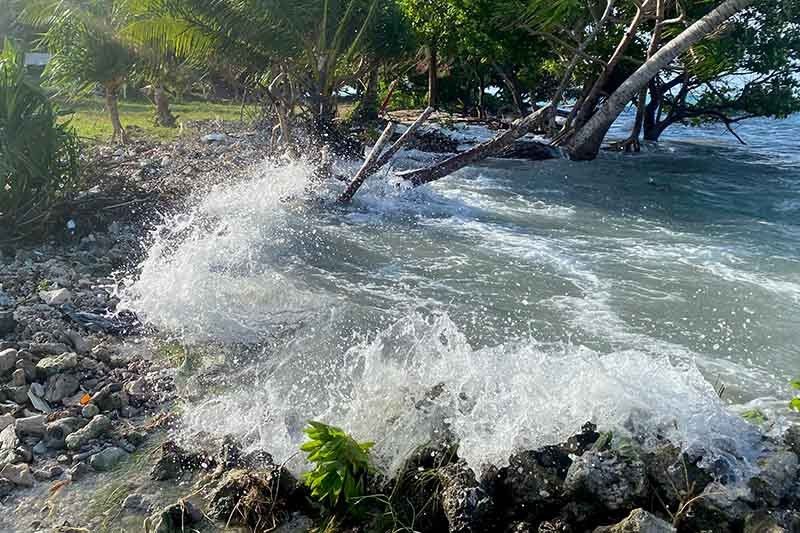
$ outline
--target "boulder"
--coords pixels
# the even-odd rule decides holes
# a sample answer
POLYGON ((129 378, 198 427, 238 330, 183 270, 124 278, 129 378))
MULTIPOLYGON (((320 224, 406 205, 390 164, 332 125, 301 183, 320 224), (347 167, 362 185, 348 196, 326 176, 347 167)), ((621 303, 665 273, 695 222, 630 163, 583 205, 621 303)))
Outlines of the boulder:
POLYGON ((72 300, 72 294, 67 288, 61 288, 47 291, 40 291, 38 294, 39 298, 46 304, 52 306, 59 306, 72 300))
POLYGON ((159 511, 158 511, 146 519, 144 524, 146 533, 181 533, 186 531, 188 526, 196 524, 202 520, 203 516, 202 512, 188 500, 182 500, 159 511))
POLYGON ((33 476, 29 465, 25 464, 18 464, 10 465, 11 464, 3 466, 0 470, 0 478, 5 478, 15 485, 23 487, 31 487, 35 484, 35 480, 33 476))
POLYGON ((120 448, 116 447, 109 447, 96 454, 92 455, 88 462, 96 471, 107 471, 112 469, 119 463, 128 458, 129 454, 120 448))
POLYGON ((562 501, 564 480, 572 461, 559 447, 545 447, 540 450, 520 452, 511 456, 509 460, 509 466, 501 471, 499 482, 495 490, 499 493, 498 505, 506 508, 508 513, 517 518, 534 519, 541 515, 543 510, 558 504, 562 501))
POLYGON ((19 435, 22 436, 28 435, 42 437, 45 433, 46 415, 36 415, 30 417, 20 418, 16 420, 16 430, 19 435))
POLYGON ((635 509, 622 521, 614 525, 599 527, 594 530, 594 533, 672 533, 676 530, 667 522, 642 509, 635 509))
POLYGON ((795 533, 800 531, 800 512, 793 510, 777 511, 761 510, 748 515, 745 520, 743 533, 795 533))
POLYGON ((68 449, 73 450, 79 449, 87 442, 100 436, 111 428, 111 420, 104 415, 98 415, 91 420, 85 427, 67 436, 65 442, 68 449))
POLYGON ((624 450, 610 449, 601 451, 593 449, 576 458, 569 468, 564 484, 565 495, 574 496, 584 496, 603 505, 608 510, 617 511, 635 507, 635 503, 647 497, 648 483, 645 465, 636 452, 631 449, 624 450))
POLYGON ((464 462, 460 461, 440 468, 437 472, 441 485, 441 504, 449 525, 449 532, 454 533, 470 533, 484 531, 484 525, 493 508, 493 503, 491 499, 477 481, 474 473, 464 462))
POLYGON ((172 441, 165 441, 161 447, 161 453, 159 458, 154 465, 150 473, 151 480, 161 481, 180 478, 184 472, 191 472, 200 468, 204 465, 209 468, 214 462, 204 455, 191 452, 185 450, 172 441))
POLYGON ((74 368, 77 366, 77 355, 74 353, 65 353, 55 356, 42 358, 37 364, 36 366, 38 374, 48 377, 65 372, 74 368))
POLYGON ((214 488, 209 497, 209 515, 232 525, 243 525, 255 528, 262 524, 280 524, 287 515, 288 502, 294 495, 297 489, 297 482, 289 472, 278 466, 274 465, 269 468, 258 470, 235 469, 226 472, 218 485, 214 488))
POLYGON ((748 483, 756 499, 770 506, 778 506, 784 498, 789 496, 798 478, 798 457, 794 452, 787 450, 775 450, 769 452, 758 460, 759 472, 748 483))
POLYGON ((653 488, 670 508, 677 508, 689 492, 700 493, 712 480, 708 472, 697 466, 698 460, 690 457, 672 443, 663 442, 642 454, 642 459, 645 463, 648 476, 653 488))
POLYGON ((50 377, 47 382, 45 396, 45 401, 52 403, 59 403, 65 398, 76 393, 80 386, 78 378, 71 374, 67 373, 63 373, 50 377))
POLYGON ((15 368, 16 360, 17 362, 18 350, 11 348, 0 351, 0 377, 15 368))

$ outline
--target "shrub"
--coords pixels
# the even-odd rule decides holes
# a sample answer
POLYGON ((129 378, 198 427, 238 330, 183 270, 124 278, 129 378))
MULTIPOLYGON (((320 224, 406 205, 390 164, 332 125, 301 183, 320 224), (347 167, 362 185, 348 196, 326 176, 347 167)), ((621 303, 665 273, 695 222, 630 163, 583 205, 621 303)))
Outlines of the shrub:
POLYGON ((331 511, 341 510, 343 506, 365 496, 367 476, 371 469, 369 458, 369 451, 373 445, 373 442, 358 443, 342 429, 310 420, 304 431, 309 439, 300 449, 308 454, 308 460, 315 464, 315 468, 304 475, 304 481, 311 490, 311 495, 331 511))
POLYGON ((0 227, 9 229, 0 233, 0 240, 34 233, 44 228, 49 220, 50 210, 77 187, 80 148, 76 135, 68 123, 64 123, 42 89, 25 75, 23 57, 7 39, 0 56, 0 227))
POLYGON ((797 391, 795 396, 790 402, 790 408, 796 411, 800 412, 800 376, 791 382, 791 385, 794 390, 797 391))

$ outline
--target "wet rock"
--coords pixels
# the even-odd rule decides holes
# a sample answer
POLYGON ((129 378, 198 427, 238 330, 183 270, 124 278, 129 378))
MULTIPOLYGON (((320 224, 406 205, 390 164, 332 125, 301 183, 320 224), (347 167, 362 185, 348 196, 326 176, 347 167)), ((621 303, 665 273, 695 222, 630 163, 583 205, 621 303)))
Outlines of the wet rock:
POLYGON ((784 498, 788 497, 798 478, 798 457, 794 452, 787 450, 778 450, 770 452, 759 460, 758 465, 760 469, 758 474, 750 480, 749 485, 755 497, 771 506, 778 506, 784 498))
POLYGON ((761 510, 750 514, 746 517, 744 527, 743 533, 795 533, 800 531, 800 513, 794 510, 778 511, 761 510))
POLYGON ((87 405, 83 407, 81 413, 84 418, 90 419, 94 417, 100 413, 100 409, 96 405, 92 403, 88 403, 87 405))
POLYGON ((636 453, 631 450, 622 451, 615 449, 601 451, 591 450, 576 458, 569 469, 564 484, 565 495, 574 496, 582 495, 594 500, 613 511, 634 507, 636 502, 647 496, 648 484, 645 465, 636 453))
POLYGON ((186 527, 196 524, 202 520, 203 516, 202 512, 190 502, 187 500, 182 500, 177 503, 167 507, 162 510, 155 513, 145 520, 145 531, 148 533, 181 533, 186 531, 186 527))
POLYGON ((298 484, 289 472, 277 466, 257 471, 253 470, 237 469, 228 471, 210 494, 209 503, 209 515, 213 518, 226 521, 234 525, 246 525, 254 528, 259 524, 280 524, 287 514, 288 502, 293 496, 298 484))
POLYGON ((16 349, 11 348, 0 351, 0 377, 13 369, 14 369, 17 360, 18 352, 16 349))
POLYGON ((546 447, 541 450, 520 452, 510 457, 509 466, 501 471, 500 478, 497 489, 498 495, 498 505, 505 507, 510 515, 520 518, 534 519, 541 515, 543 510, 558 504, 562 500, 564 479, 572 461, 559 447, 546 447))
POLYGON ((91 400, 101 411, 105 412, 120 409, 126 402, 119 393, 122 389, 121 385, 115 383, 111 383, 102 388, 92 396, 91 400))
POLYGON ((709 484, 694 500, 692 505, 681 519, 679 528, 689 531, 733 531, 741 529, 745 518, 752 510, 750 506, 746 500, 750 498, 750 491, 745 488, 728 487, 716 481, 709 484))
POLYGON ((30 466, 27 464, 19 464, 9 465, 11 464, 3 466, 0 470, 0 478, 5 478, 15 485, 23 487, 33 487, 35 480, 31 472, 30 466))
POLYGON ((117 447, 109 447, 94 455, 88 460, 91 467, 98 471, 108 471, 124 460, 128 458, 129 453, 117 447))
POLYGON ((46 417, 43 415, 36 415, 30 417, 20 418, 16 420, 16 431, 21 436, 29 435, 42 437, 45 433, 45 429, 46 417))
POLYGON ((573 533, 573 528, 567 520, 560 518, 556 518, 554 519, 548 520, 541 522, 536 530, 537 533, 573 533))
POLYGON ((37 363, 36 367, 39 374, 48 377, 65 372, 74 368, 77 366, 77 355, 74 353, 64 353, 61 355, 43 358, 37 363))
POLYGON ((191 453, 185 450, 172 441, 167 441, 162 444, 160 457, 154 465, 150 473, 151 479, 158 481, 176 479, 182 476, 184 472, 190 472, 202 467, 210 467, 212 462, 209 458, 202 454, 191 453))
POLYGON ((48 379, 44 398, 47 402, 54 403, 59 403, 65 398, 76 393, 80 385, 79 381, 74 375, 65 373, 52 376, 48 379))
POLYGON ((594 533, 672 533, 676 530, 670 524, 663 520, 642 509, 636 509, 631 512, 629 516, 622 521, 614 525, 610 526, 599 527, 594 530, 594 533))
POLYGON ((449 525, 449 532, 454 533, 469 533, 483 531, 483 525, 493 508, 493 502, 477 481, 473 471, 463 462, 450 464, 438 470, 438 475, 441 481, 441 504, 449 525))
POLYGON ((712 480, 711 476, 697 465, 698 459, 692 459, 671 443, 665 442, 642 454, 642 458, 645 463, 648 477, 654 489, 662 500, 672 508, 677 508, 688 493, 700 493, 712 480))
POLYGON ((90 350, 90 346, 88 342, 79 334, 75 331, 69 330, 66 334, 76 353, 81 354, 87 354, 90 350))
POLYGON ((85 427, 67 436, 65 442, 68 449, 73 450, 77 450, 87 442, 92 439, 96 438, 106 432, 111 428, 111 422, 109 418, 104 415, 98 415, 91 420, 85 427))
POLYGON ((787 447, 797 455, 800 456, 800 424, 789 427, 784 436, 784 441, 787 447))
POLYGON ((67 288, 61 288, 59 289, 45 291, 41 291, 37 294, 41 300, 48 305, 53 306, 59 306, 72 300, 72 294, 67 288))

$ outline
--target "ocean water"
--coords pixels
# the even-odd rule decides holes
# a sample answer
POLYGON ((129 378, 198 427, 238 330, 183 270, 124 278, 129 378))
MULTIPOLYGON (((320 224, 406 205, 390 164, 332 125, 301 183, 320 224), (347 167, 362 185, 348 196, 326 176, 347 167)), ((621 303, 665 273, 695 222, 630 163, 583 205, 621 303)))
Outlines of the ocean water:
MULTIPOLYGON (((414 191, 398 187, 391 170, 372 178, 350 207, 330 205, 340 185, 313 183, 309 167, 301 163, 279 165, 253 161, 253 169, 195 200, 184 214, 165 220, 154 234, 148 256, 132 274, 123 302, 168 335, 180 340, 192 355, 193 369, 178 372, 193 393, 184 410, 182 435, 192 438, 233 433, 285 460, 295 456, 305 420, 316 419, 340 425, 361 439, 376 441, 376 459, 389 471, 436 432, 451 431, 461 439, 461 453, 475 470, 504 463, 514 450, 554 443, 577 431, 589 419, 606 428, 640 435, 665 434, 677 443, 746 470, 757 451, 758 432, 737 413, 754 405, 767 412, 776 431, 788 416, 789 380, 800 373, 800 116, 781 121, 750 121, 738 129, 749 145, 741 146, 720 128, 672 128, 660 143, 634 155, 604 154, 594 162, 491 160, 414 191)), ((611 134, 624 137, 628 119, 622 119, 611 134)), ((399 164, 412 166, 420 154, 406 153, 399 164)), ((353 173, 354 163, 340 162, 341 172, 353 173)))

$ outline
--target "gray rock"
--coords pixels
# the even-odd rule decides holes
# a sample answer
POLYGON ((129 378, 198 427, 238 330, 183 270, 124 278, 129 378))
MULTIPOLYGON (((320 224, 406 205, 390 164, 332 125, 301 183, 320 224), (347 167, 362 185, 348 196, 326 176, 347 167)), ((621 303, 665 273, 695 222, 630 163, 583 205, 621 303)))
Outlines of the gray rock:
POLYGON ((31 343, 29 347, 30 352, 38 354, 57 355, 66 353, 70 351, 70 347, 62 343, 49 343, 31 343))
POLYGON ((89 403, 85 406, 84 406, 81 413, 84 418, 90 419, 94 417, 100 413, 100 409, 93 403, 89 403))
POLYGON ((743 533, 795 533, 800 531, 800 513, 793 510, 777 511, 761 510, 750 514, 746 517, 744 526, 743 533))
POLYGON ((57 420, 46 425, 46 434, 44 442, 49 449, 59 450, 64 448, 66 444, 66 437, 70 435, 85 425, 85 423, 82 419, 74 417, 68 417, 57 420))
POLYGON ((76 393, 80 385, 78 379, 72 374, 65 373, 52 376, 48 379, 45 396, 45 400, 51 403, 59 403, 65 398, 76 393))
POLYGON ((30 417, 20 418, 16 420, 16 431, 20 436, 29 435, 41 437, 45 435, 45 429, 46 417, 43 415, 36 415, 30 417))
POLYGON ((36 382, 35 382, 30 385, 30 391, 35 395, 41 398, 43 398, 45 394, 45 388, 43 384, 36 382))
POLYGON ((14 424, 10 424, 0 432, 0 467, 6 464, 9 464, 16 460, 16 448, 18 444, 18 440, 14 424))
POLYGON ((185 531, 186 527, 197 523, 201 521, 203 517, 203 513, 188 500, 182 500, 177 503, 156 512, 145 520, 145 531, 148 533, 177 533, 185 531))
POLYGON ((90 350, 90 346, 88 342, 79 334, 74 331, 70 330, 65 333, 75 350, 79 354, 87 354, 90 350))
POLYGON ((787 446, 796 454, 800 456, 800 425, 794 425, 789 427, 784 436, 784 441, 787 446))
POLYGON ((120 448, 116 447, 109 447, 98 453, 93 455, 89 460, 89 464, 97 471, 107 471, 115 467, 119 463, 127 458, 129 454, 120 448))
POLYGON ((27 383, 25 371, 20 368, 15 370, 12 374, 12 385, 16 387, 25 386, 27 383))
POLYGON ((509 465, 502 474, 500 483, 503 487, 503 493, 508 495, 508 501, 502 503, 515 513, 525 515, 525 519, 534 519, 538 510, 542 507, 556 504, 561 500, 563 491, 563 480, 572 461, 556 447, 546 447, 541 450, 520 452, 511 456, 509 460, 509 465))
POLYGON ((14 485, 11 481, 6 478, 0 478, 0 499, 4 498, 12 493, 14 489, 14 485))
POLYGON ((41 291, 37 294, 43 302, 51 306, 59 306, 72 300, 72 294, 67 288, 61 288, 47 291, 41 291))
POLYGON ((570 496, 583 495, 596 500, 610 510, 616 511, 634 507, 636 502, 646 497, 648 488, 648 483, 645 465, 637 454, 629 450, 624 454, 615 448, 603 451, 591 450, 576 458, 568 470, 564 485, 565 493, 570 496))
POLYGON ((18 404, 24 404, 28 399, 28 388, 27 384, 22 386, 8 386, 3 389, 5 393, 6 397, 18 404))
POLYGON ((223 133, 211 133, 201 137, 201 141, 206 144, 219 143, 225 142, 229 138, 223 133))
MULTIPOLYGON (((45 440, 40 440, 33 448, 32 450, 34 454, 40 456, 45 454, 48 452, 48 448, 47 444, 45 440)), ((62 444, 63 447, 63 441, 62 444)))
POLYGON ((9 310, 0 310, 0 336, 3 336, 11 334, 16 330, 17 323, 14 317, 13 311, 9 310))
POLYGON ((758 460, 759 472, 755 477, 750 480, 749 485, 755 497, 771 506, 778 506, 784 498, 789 495, 798 477, 798 457, 794 452, 787 450, 775 450, 770 452, 758 460))
POLYGON ((16 360, 17 362, 18 350, 11 348, 0 351, 0 375, 3 375, 15 368, 16 360))
POLYGON ((134 514, 149 512, 152 507, 152 502, 147 498, 141 494, 132 494, 125 498, 122 504, 122 509, 134 514))
POLYGON ((676 530, 668 523, 642 509, 636 509, 631 512, 629 516, 622 521, 614 525, 610 526, 599 527, 594 530, 594 533, 672 533, 676 530))
POLYGON ((48 377, 71 370, 77 366, 77 355, 74 353, 64 353, 61 355, 43 358, 38 362, 36 367, 38 372, 48 377))
POLYGON ((745 518, 752 510, 750 504, 746 500, 750 498, 750 491, 745 488, 738 488, 726 486, 719 482, 714 481, 707 486, 696 500, 690 512, 686 514, 684 519, 681 523, 681 528, 687 531, 730 531, 740 528, 745 518))
POLYGON ((441 482, 441 506, 448 521, 450 533, 469 533, 483 531, 485 518, 491 513, 493 506, 492 500, 480 486, 476 479, 473 471, 462 462, 450 464, 438 470, 438 474, 441 482))
POLYGON ((35 383, 31 385, 28 391, 28 398, 35 409, 43 413, 48 414, 52 412, 52 409, 46 401, 42 397, 35 394, 34 391, 34 385, 39 385, 41 388, 41 384, 35 383))
POLYGON ((111 422, 109 418, 104 415, 98 415, 91 420, 85 427, 67 436, 65 442, 68 449, 73 450, 77 450, 84 444, 90 440, 96 438, 106 432, 111 428, 111 422))
POLYGON ((31 487, 36 483, 31 472, 30 466, 26 464, 16 464, 14 465, 4 465, 0 471, 0 478, 5 478, 15 485, 25 487, 31 487))
POLYGON ((78 481, 86 475, 92 472, 92 468, 84 462, 79 462, 68 470, 68 475, 70 480, 74 481, 78 481))
POLYGON ((13 416, 9 415, 0 415, 0 431, 4 430, 4 429, 10 425, 12 425, 15 423, 15 419, 13 416))

